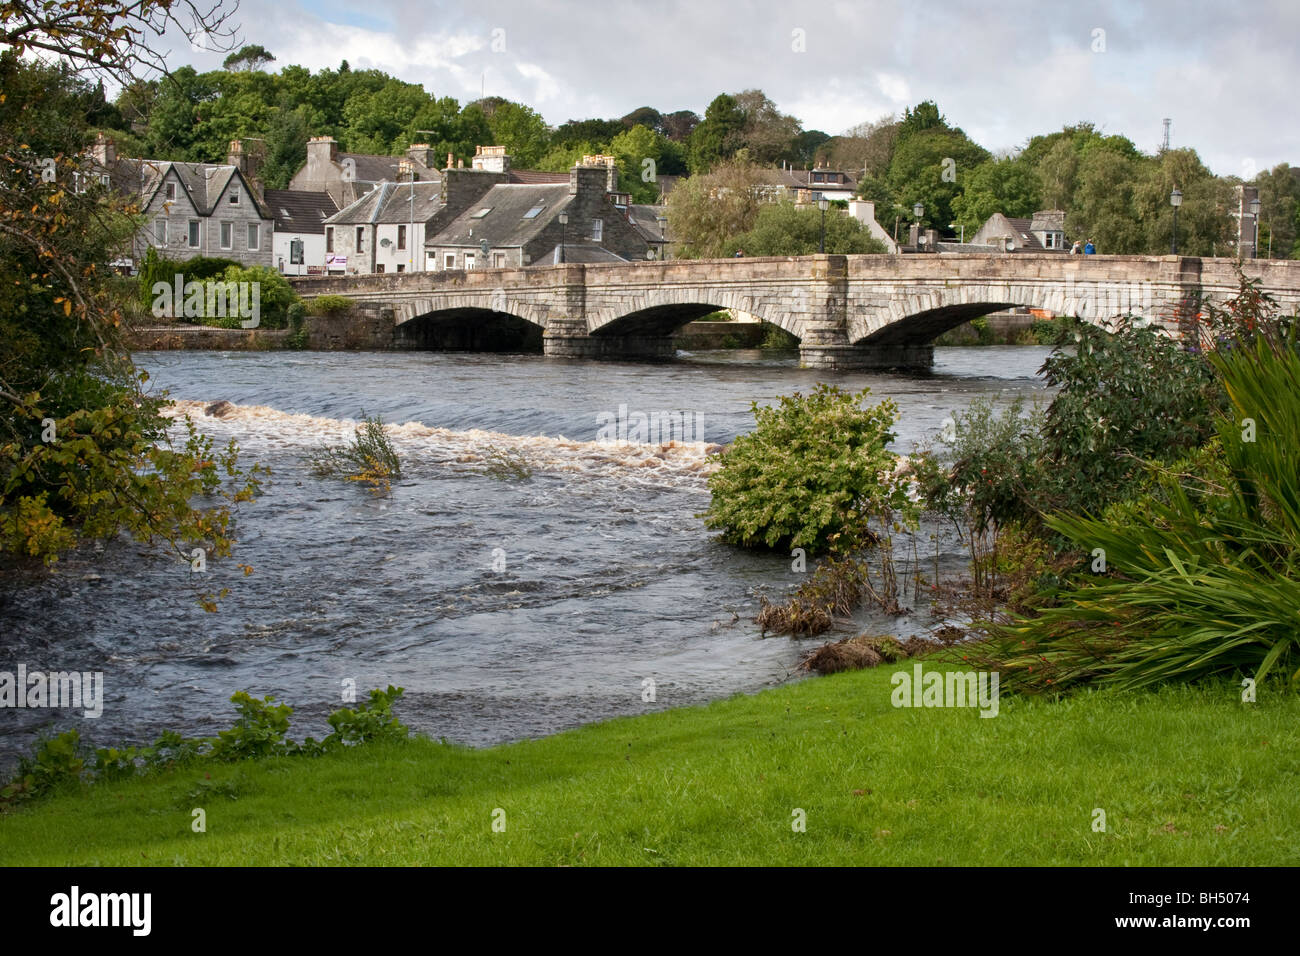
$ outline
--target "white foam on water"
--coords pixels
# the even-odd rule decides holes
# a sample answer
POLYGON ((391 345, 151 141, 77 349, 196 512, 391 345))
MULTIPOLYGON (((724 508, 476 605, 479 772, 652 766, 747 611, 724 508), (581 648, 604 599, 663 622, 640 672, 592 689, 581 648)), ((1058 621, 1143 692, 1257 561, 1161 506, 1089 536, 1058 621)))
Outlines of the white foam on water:
MULTIPOLYGON (((479 470, 499 453, 522 459, 533 472, 565 473, 626 478, 667 486, 698 485, 719 466, 713 454, 721 449, 715 443, 674 441, 647 443, 624 441, 579 441, 560 436, 523 436, 479 429, 457 430, 429 426, 417 421, 386 425, 386 430, 403 460, 428 464, 463 465, 469 470, 479 470)), ((188 415, 202 431, 220 439, 233 438, 250 453, 264 447, 307 455, 325 445, 350 443, 359 421, 289 413, 261 405, 224 405, 220 417, 207 415, 205 410, 212 402, 177 399, 161 413, 176 420, 188 415)))

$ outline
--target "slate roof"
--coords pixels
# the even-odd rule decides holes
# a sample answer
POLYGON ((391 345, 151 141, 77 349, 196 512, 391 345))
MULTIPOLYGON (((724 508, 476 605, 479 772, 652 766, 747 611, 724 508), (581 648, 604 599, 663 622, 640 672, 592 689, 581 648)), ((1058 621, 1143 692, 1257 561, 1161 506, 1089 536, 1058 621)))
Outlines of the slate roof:
POLYGON ((1018 234, 1017 248, 1021 250, 1046 251, 1037 238, 1031 230, 1032 218, 1021 218, 1005 217, 1018 234))
POLYGON ((325 234, 325 219, 338 212, 337 206, 327 192, 284 190, 266 190, 264 199, 275 218, 275 231, 304 234, 325 234))
POLYGON ((787 168, 765 169, 758 171, 765 185, 783 186, 791 190, 800 189, 846 191, 856 191, 857 182, 852 175, 839 170, 822 169, 810 170, 787 168), (813 173, 834 174, 843 178, 844 182, 813 182, 813 173))
POLYGON ((414 183, 380 183, 373 189, 326 220, 329 225, 350 224, 407 223, 411 221, 425 223, 443 208, 441 200, 441 182, 418 182, 414 183), (414 211, 412 216, 412 188, 414 188, 414 211))
MULTIPOLYGON (((525 245, 571 203, 567 174, 563 184, 532 185, 528 184, 499 184, 493 186, 464 212, 428 241, 431 246, 477 246, 485 239, 494 248, 516 247, 525 245), (525 219, 524 215, 539 203, 544 206, 535 218, 525 219), (485 208, 491 210, 484 216, 475 219, 475 214, 485 208)), ((574 240, 578 238, 582 226, 570 223, 574 240)))
MULTIPOLYGON (((122 158, 115 160, 109 173, 114 187, 122 192, 140 197, 141 209, 146 208, 166 181, 177 181, 184 188, 199 215, 210 216, 232 178, 238 175, 234 165, 195 163, 122 158)), ((244 180, 241 193, 251 200, 263 218, 274 218, 269 210, 244 180)))
MULTIPOLYGON (((564 261, 571 263, 585 263, 589 264, 606 263, 625 263, 629 260, 601 246, 580 245, 566 244, 564 252, 564 261)), ((535 260, 535 264, 551 264, 557 262, 557 251, 560 247, 556 246, 549 251, 535 260)))
POLYGON ((665 228, 662 233, 657 217, 664 214, 665 207, 660 206, 632 204, 628 210, 630 223, 647 241, 658 243, 671 240, 668 234, 667 223, 664 224, 665 228))
MULTIPOLYGON (((410 157, 402 156, 388 156, 339 152, 334 160, 341 165, 347 158, 355 162, 355 180, 364 183, 371 183, 409 181, 409 173, 403 173, 399 165, 410 157)), ((437 171, 432 170, 417 160, 410 160, 414 165, 417 173, 418 181, 440 181, 437 171)))
POLYGON ((510 182, 518 184, 568 184, 570 180, 569 173, 565 172, 558 173, 529 170, 517 170, 511 169, 508 174, 510 182))

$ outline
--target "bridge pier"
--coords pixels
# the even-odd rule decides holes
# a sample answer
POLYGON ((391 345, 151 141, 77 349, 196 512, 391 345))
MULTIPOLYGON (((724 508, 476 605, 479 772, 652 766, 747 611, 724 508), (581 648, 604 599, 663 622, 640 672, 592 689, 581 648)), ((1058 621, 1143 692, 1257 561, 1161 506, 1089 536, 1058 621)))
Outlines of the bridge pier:
POLYGON ((550 319, 543 335, 543 351, 545 356, 561 358, 645 361, 671 360, 675 357, 676 348, 671 336, 640 335, 618 336, 588 334, 584 320, 562 319, 550 319))
POLYGON ((928 370, 933 366, 933 345, 887 345, 877 346, 855 345, 819 345, 800 347, 800 365, 807 368, 834 370, 891 369, 928 370))

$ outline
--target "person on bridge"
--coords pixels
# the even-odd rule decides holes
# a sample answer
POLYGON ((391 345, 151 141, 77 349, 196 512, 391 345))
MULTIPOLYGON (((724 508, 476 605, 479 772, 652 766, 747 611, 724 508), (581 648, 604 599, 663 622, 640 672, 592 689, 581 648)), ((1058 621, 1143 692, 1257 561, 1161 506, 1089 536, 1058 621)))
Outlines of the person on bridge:
POLYGON ((1082 246, 1081 242, 1076 240, 1073 244, 1070 250, 1070 255, 1080 254, 1082 251, 1082 246))
POLYGON ((744 257, 743 249, 738 249, 733 255, 737 258, 744 257))
POLYGON ((1085 245, 1083 251, 1085 255, 1092 255, 1096 253, 1096 249, 1093 242, 1090 238, 1085 245))

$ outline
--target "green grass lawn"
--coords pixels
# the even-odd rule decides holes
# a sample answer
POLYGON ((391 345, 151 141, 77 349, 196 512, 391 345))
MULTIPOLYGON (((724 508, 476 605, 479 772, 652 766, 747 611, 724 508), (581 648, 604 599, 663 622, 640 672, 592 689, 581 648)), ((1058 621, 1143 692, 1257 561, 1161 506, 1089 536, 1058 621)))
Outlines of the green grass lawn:
POLYGON ((0 862, 7 864, 177 865, 290 864, 659 864, 915 864, 1255 865, 1300 863, 1300 698, 1262 691, 1259 704, 1243 704, 1231 683, 1133 694, 1086 693, 1062 702, 1003 698, 999 716, 981 719, 975 709, 894 709, 890 703, 890 665, 691 708, 605 722, 542 740, 476 751, 423 740, 358 748, 328 756, 192 767, 145 780, 81 788, 0 817, 0 862), (191 832, 191 810, 206 810, 207 833, 191 832), (1106 833, 1092 830, 1096 808, 1106 811, 1106 833), (806 813, 806 832, 792 829, 796 807, 806 813), (505 832, 493 832, 493 813, 504 809, 505 832))

